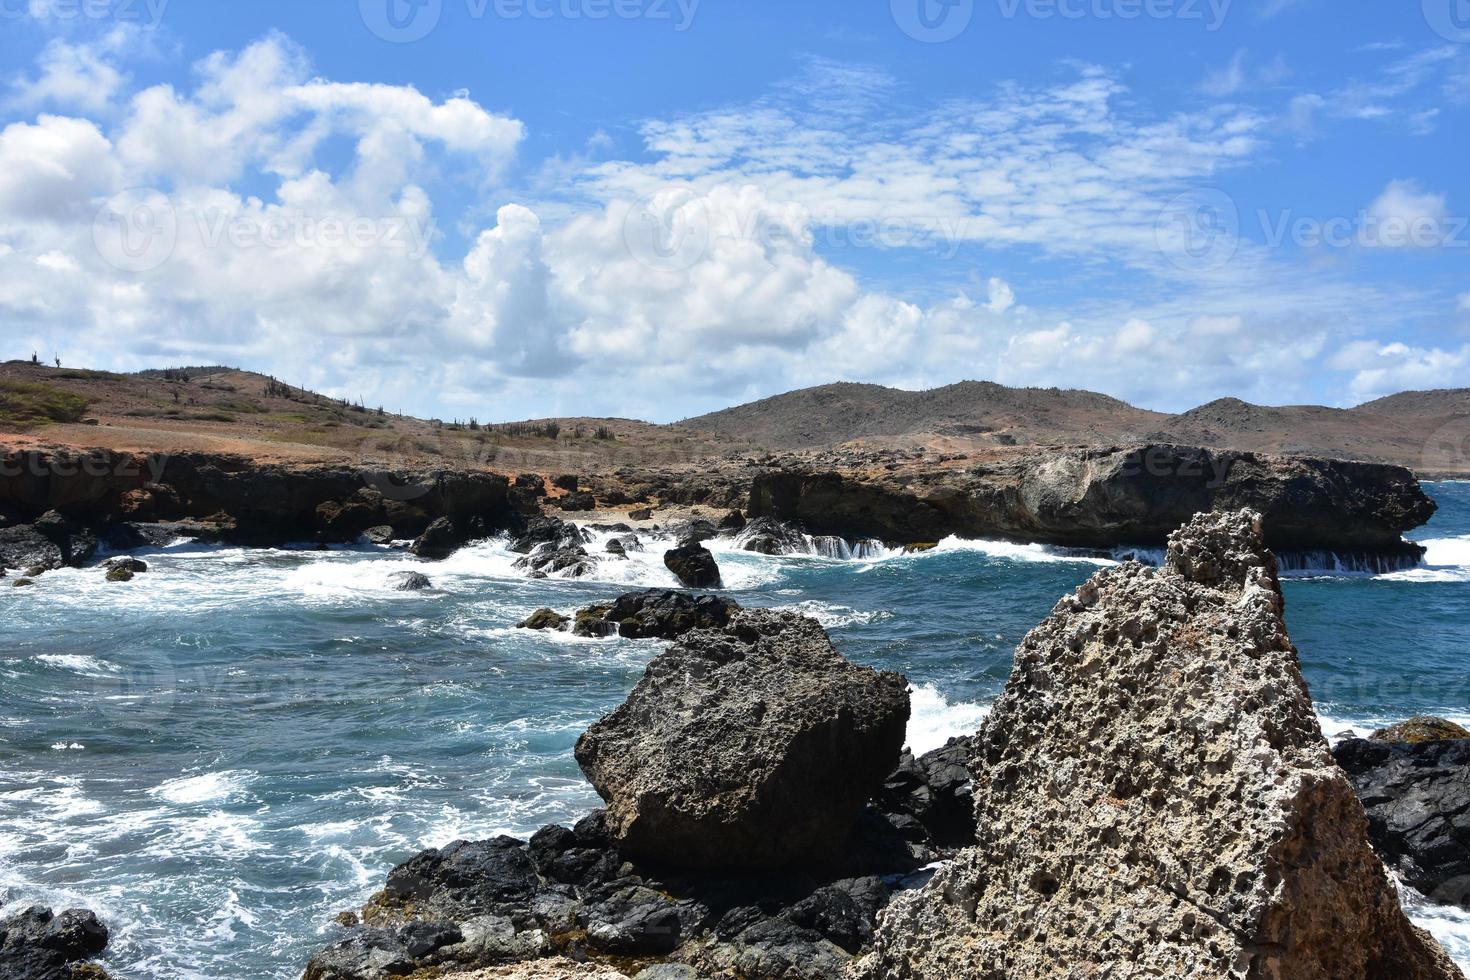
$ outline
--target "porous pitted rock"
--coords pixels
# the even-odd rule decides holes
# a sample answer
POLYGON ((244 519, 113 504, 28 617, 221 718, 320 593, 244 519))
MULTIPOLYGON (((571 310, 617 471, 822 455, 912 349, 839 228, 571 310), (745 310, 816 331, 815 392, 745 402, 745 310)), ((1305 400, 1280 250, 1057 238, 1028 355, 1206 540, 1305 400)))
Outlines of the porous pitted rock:
POLYGON ((858 972, 871 980, 1016 980, 1066 977, 1325 980, 1460 980, 1461 974, 1434 940, 1408 922, 1386 870, 1369 845, 1363 808, 1326 747, 1285 626, 1275 559, 1264 547, 1258 514, 1240 511, 1199 515, 1171 536, 1166 565, 1157 571, 1134 563, 1102 571, 1062 602, 1018 647, 1014 672, 981 732, 975 753, 977 842, 919 892, 898 898, 883 914, 876 944, 858 972))
POLYGON ((71 980, 85 976, 105 980, 106 975, 100 968, 85 962, 102 953, 110 940, 108 930, 91 911, 74 909, 55 914, 49 908, 34 906, 0 917, 0 980, 71 980))
POLYGON ((665 552, 664 563, 679 579, 685 587, 695 589, 722 588, 721 573, 712 553, 701 544, 693 543, 665 552))
POLYGON ((1369 738, 1374 741, 1415 744, 1428 741, 1459 740, 1470 739, 1470 731, 1454 722, 1432 716, 1419 716, 1404 722, 1375 731, 1369 738))
POLYGON ((840 655, 817 622, 795 614, 751 610, 738 613, 724 630, 696 630, 651 662, 642 680, 622 706, 592 726, 577 743, 575 758, 608 805, 607 824, 626 852, 678 867, 754 869, 820 863, 835 856, 866 800, 878 789, 898 759, 909 715, 907 684, 902 677, 855 666, 840 655))
POLYGON ((568 617, 564 616, 549 608, 544 608, 536 611, 518 624, 518 628, 537 631, 548 630, 562 630, 568 622, 568 617))
POLYGON ((1347 739, 1336 746, 1333 753, 1352 781, 1367 812, 1370 837, 1378 853, 1405 882, 1434 901, 1470 909, 1470 740, 1437 740, 1411 744, 1347 739))
POLYGON ((611 635, 614 631, 625 638, 636 639, 651 638, 674 639, 695 629, 722 629, 742 607, 733 600, 711 595, 696 595, 683 591, 650 589, 645 591, 625 594, 609 605, 605 604, 581 609, 577 615, 578 630, 585 630, 582 635, 611 635), (608 628, 593 627, 594 618, 602 620, 608 628))

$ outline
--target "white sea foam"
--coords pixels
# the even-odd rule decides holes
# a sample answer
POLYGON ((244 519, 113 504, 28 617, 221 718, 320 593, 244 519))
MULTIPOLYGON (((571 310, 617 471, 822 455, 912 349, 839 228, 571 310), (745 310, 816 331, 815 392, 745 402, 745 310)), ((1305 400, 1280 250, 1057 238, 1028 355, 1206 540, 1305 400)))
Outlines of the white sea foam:
POLYGON ((78 654, 41 654, 33 658, 37 661, 58 668, 89 676, 101 676, 111 673, 115 673, 121 669, 118 665, 97 657, 78 654))
POLYGON ((920 684, 913 687, 911 695, 912 712, 907 731, 907 745, 917 756, 943 746, 951 738, 964 735, 974 735, 990 712, 990 706, 967 702, 951 702, 932 684, 920 684))
POLYGON ((1380 577, 1388 580, 1422 582, 1470 582, 1470 535, 1456 537, 1427 539, 1420 542, 1426 549, 1426 553, 1418 568, 1388 574, 1380 577))
POLYGON ((885 610, 862 611, 840 604, 818 600, 805 600, 798 603, 773 607, 779 610, 795 612, 816 620, 826 629, 830 630, 885 621, 893 618, 893 614, 885 610))
POLYGON ((1067 549, 1039 544, 1023 544, 998 540, 966 539, 952 536, 942 540, 932 552, 977 552, 994 558, 1022 562, 1087 564, 1102 567, 1119 564, 1114 559, 1076 553, 1067 549))
POLYGON ((192 805, 224 801, 241 796, 256 774, 247 770, 208 773, 171 779, 148 791, 149 795, 179 805, 192 805))
POLYGON ((1430 932, 1463 970, 1470 970, 1470 913, 1455 906, 1433 904, 1406 886, 1401 886, 1400 891, 1405 910, 1416 924, 1430 932))
MULTIPOLYGON (((1334 705, 1326 711, 1318 707, 1319 724, 1329 743, 1335 745, 1344 733, 1351 732, 1362 739, 1375 731, 1407 720, 1411 713, 1402 711, 1392 715, 1360 715, 1344 718, 1334 705)), ((1466 715, 1462 710, 1444 709, 1412 712, 1419 714, 1428 714, 1470 728, 1470 715, 1466 715)))

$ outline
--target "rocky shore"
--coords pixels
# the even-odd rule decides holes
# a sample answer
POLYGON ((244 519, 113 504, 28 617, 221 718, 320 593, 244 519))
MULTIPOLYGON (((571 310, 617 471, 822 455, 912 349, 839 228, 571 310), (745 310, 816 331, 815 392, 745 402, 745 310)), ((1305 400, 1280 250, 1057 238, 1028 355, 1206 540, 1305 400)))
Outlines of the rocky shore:
POLYGON ((720 571, 699 541, 754 519, 767 523, 751 550, 780 551, 787 536, 816 535, 833 554, 932 543, 950 535, 1105 549, 1121 546, 1162 547, 1167 534, 1197 512, 1251 507, 1263 515, 1267 543, 1278 551, 1380 571, 1413 566, 1424 552, 1401 535, 1428 520, 1436 508, 1407 469, 1384 465, 1150 445, 1110 449, 1031 448, 952 456, 907 452, 842 451, 721 457, 669 470, 622 470, 612 473, 507 476, 483 471, 395 471, 375 468, 262 466, 240 457, 200 454, 147 456, 101 451, 82 453, 19 451, 0 454, 0 567, 21 571, 88 564, 102 543, 118 551, 182 537, 249 546, 414 539, 413 552, 427 561, 445 558, 463 544, 501 533, 534 534, 524 566, 529 575, 587 575, 597 559, 568 534, 553 542, 534 537, 537 519, 556 512, 586 520, 669 523, 696 507, 719 515, 734 510, 737 524, 674 528, 666 564, 689 588, 719 588, 720 571))
POLYGON ((805 980, 931 978, 1020 979, 1064 976, 1279 977, 1306 980, 1463 980, 1441 947, 1406 919, 1353 786, 1323 740, 1285 625, 1275 558, 1265 547, 1260 515, 1244 511, 1198 516, 1172 536, 1163 568, 1130 564, 1102 571, 1068 597, 1018 647, 1015 671, 981 732, 918 760, 900 750, 909 704, 904 679, 847 663, 816 623, 793 614, 711 607, 676 593, 637 593, 595 609, 624 611, 632 629, 664 627, 678 640, 651 663, 627 701, 582 736, 576 758, 608 805, 571 827, 546 827, 529 840, 460 841, 400 864, 341 939, 311 959, 305 980, 355 980, 484 969, 487 976, 620 976, 652 980, 805 980))

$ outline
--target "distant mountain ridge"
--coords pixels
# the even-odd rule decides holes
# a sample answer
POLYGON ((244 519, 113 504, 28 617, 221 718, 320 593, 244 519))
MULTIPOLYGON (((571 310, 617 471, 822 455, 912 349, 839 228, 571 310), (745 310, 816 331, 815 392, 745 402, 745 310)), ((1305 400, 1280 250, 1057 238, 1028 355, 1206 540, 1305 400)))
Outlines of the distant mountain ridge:
POLYGON ((1141 409, 1115 398, 1086 390, 1013 388, 989 382, 966 382, 918 392, 867 384, 838 383, 795 391, 686 420, 682 427, 778 449, 809 449, 853 443, 922 445, 927 448, 962 451, 990 446, 1065 444, 1114 444, 1145 440, 1264 452, 1306 454, 1406 465, 1426 475, 1470 473, 1470 389, 1401 392, 1348 410, 1316 406, 1262 406, 1227 397, 1175 415, 1141 409))

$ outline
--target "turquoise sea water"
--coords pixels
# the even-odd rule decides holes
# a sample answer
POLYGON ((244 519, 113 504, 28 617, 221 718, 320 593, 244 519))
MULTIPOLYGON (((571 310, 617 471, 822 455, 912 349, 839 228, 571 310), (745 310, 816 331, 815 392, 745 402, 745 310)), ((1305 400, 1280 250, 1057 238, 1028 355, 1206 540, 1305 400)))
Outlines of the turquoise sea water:
MULTIPOLYGON (((0 652, 0 899, 92 906, 115 928, 108 966, 122 980, 295 978, 310 953, 337 934, 330 917, 362 903, 393 864, 425 847, 575 819, 597 803, 570 756, 579 732, 625 696, 660 643, 518 632, 513 624, 541 605, 567 610, 638 587, 674 585, 654 549, 628 563, 604 563, 605 581, 527 581, 501 546, 486 544, 427 567, 387 550, 249 551, 182 545, 143 555, 153 569, 130 585, 108 585, 98 569, 52 573, 31 590, 0 589, 7 644, 0 652), (393 592, 391 574, 407 567, 427 572, 437 589, 424 595, 393 592)), ((733 596, 746 604, 797 609, 819 618, 851 659, 905 672, 916 687, 910 741, 921 751, 975 728, 1009 673, 1013 645, 1100 564, 1021 545, 950 541, 933 553, 848 562, 808 557, 769 558, 716 548, 733 596)), ((1429 486, 1442 510, 1414 536, 1430 546, 1426 567, 1388 577, 1305 575, 1287 581, 1287 619, 1329 735, 1429 711, 1470 722, 1470 484, 1429 486)), ((1413 912, 1470 965, 1470 916, 1427 907, 1408 894, 1413 912)))

